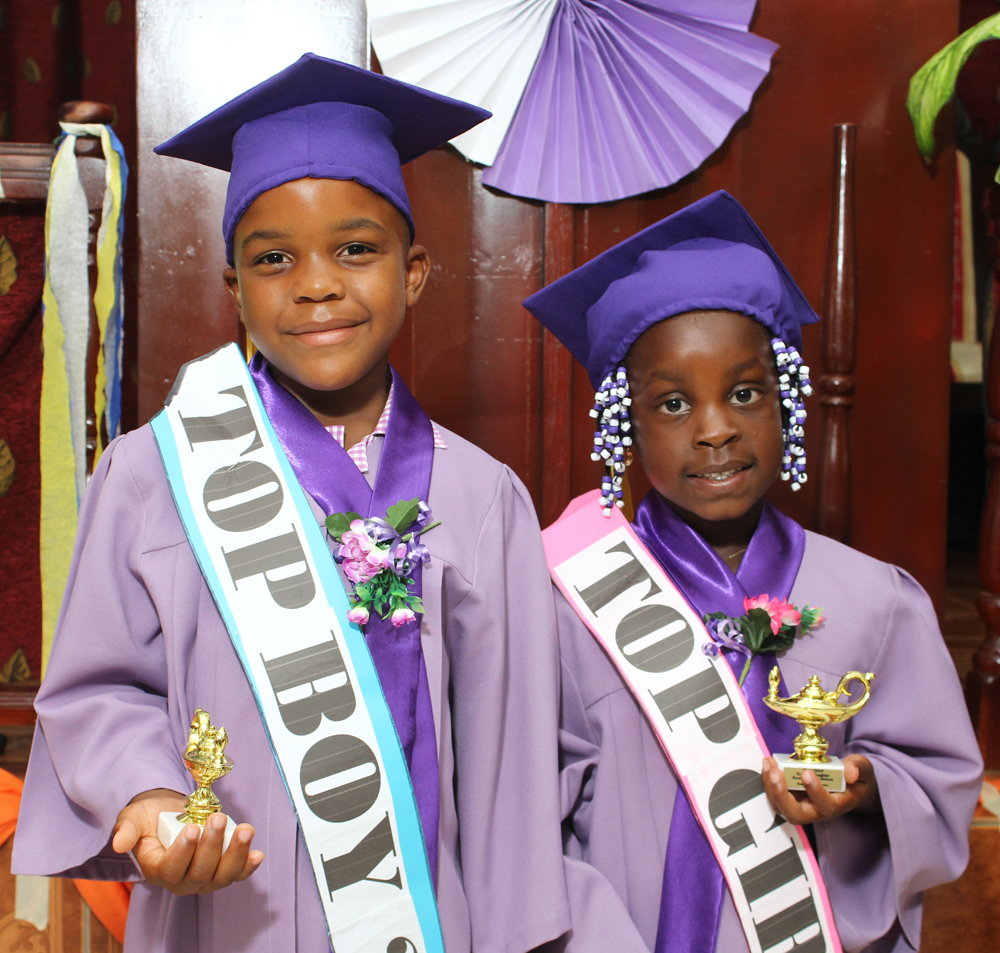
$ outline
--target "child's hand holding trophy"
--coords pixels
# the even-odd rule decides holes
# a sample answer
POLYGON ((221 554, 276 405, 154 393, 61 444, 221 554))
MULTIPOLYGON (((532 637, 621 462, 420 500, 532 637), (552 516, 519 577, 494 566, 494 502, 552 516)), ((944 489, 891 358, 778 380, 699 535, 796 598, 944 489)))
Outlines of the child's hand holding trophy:
POLYGON ((817 731, 819 727, 842 722, 856 715, 869 700, 874 674, 854 671, 845 674, 834 691, 824 693, 818 676, 812 676, 806 687, 797 694, 786 698, 778 698, 779 670, 775 665, 769 676, 769 694, 762 700, 773 710, 793 718, 804 728, 794 741, 795 752, 791 754, 774 753, 773 757, 783 774, 788 790, 806 790, 801 779, 802 771, 809 769, 828 792, 843 792, 846 788, 843 760, 826 754, 829 744, 817 731), (864 687, 864 692, 858 700, 846 705, 838 704, 838 698, 842 695, 851 696, 846 686, 853 681, 860 681, 864 687))

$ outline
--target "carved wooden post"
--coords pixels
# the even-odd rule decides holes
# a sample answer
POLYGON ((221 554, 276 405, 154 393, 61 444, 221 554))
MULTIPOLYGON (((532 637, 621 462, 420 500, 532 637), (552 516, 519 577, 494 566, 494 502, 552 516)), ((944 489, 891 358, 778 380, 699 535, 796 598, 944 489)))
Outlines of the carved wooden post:
MULTIPOLYGON (((546 328, 543 333, 543 359, 541 477, 541 525, 546 527, 559 516, 570 500, 571 488, 571 427, 573 359, 569 352, 546 328)), ((573 205, 546 203, 544 218, 544 284, 548 285, 573 269, 575 237, 573 205)))
POLYGON ((818 384, 822 421, 822 431, 816 503, 816 525, 819 532, 844 543, 849 540, 851 519, 850 466, 848 431, 850 410, 854 400, 856 349, 856 282, 854 192, 854 164, 856 128, 852 123, 834 125, 834 190, 823 303, 822 342, 822 374, 818 384))
POLYGON ((989 477, 987 495, 982 516, 979 555, 980 580, 985 591, 977 599, 977 607, 986 625, 986 636, 973 655, 972 666, 966 681, 966 697, 987 769, 1000 768, 1000 335, 994 333, 991 340, 986 383, 987 409, 988 417, 985 430, 989 477))

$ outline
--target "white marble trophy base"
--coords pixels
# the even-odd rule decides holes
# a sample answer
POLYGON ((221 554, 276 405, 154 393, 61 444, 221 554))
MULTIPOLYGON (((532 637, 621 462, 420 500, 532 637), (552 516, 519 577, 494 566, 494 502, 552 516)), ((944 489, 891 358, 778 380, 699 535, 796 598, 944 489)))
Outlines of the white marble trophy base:
POLYGON ((804 762, 796 759, 789 754, 773 754, 779 768, 783 772, 788 790, 793 791, 801 791, 805 790, 801 780, 801 774, 803 770, 811 770, 822 784, 825 789, 833 793, 839 793, 846 790, 844 774, 844 766, 842 760, 833 756, 829 756, 829 761, 820 764, 804 762))
MULTIPOLYGON (((177 813, 168 811, 159 813, 157 834, 164 847, 168 849, 187 825, 179 820, 177 813)), ((233 818, 227 817, 227 823, 223 840, 223 852, 227 849, 237 825, 233 818)))

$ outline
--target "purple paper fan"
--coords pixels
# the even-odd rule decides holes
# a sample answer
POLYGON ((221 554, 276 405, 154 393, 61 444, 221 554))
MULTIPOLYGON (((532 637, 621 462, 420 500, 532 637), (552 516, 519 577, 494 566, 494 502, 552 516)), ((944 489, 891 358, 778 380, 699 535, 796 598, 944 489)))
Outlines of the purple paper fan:
POLYGON ((725 139, 734 124, 748 109, 755 91, 768 72, 776 44, 745 31, 755 4, 746 0, 684 0, 637 3, 624 0, 559 0, 546 38, 495 163, 483 172, 483 183, 515 195, 563 203, 597 203, 611 201, 673 184, 698 167, 725 139))

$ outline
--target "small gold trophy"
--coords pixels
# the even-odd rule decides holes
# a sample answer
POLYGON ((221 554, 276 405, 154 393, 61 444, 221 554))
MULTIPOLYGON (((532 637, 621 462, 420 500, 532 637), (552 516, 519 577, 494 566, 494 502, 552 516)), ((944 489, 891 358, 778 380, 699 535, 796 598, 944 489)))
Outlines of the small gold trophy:
MULTIPOLYGON (((219 799, 211 790, 211 785, 231 771, 234 762, 224 754, 228 739, 226 728, 212 726, 209 713, 199 708, 195 712, 190 728, 189 743, 184 755, 184 763, 195 779, 198 788, 187 798, 184 813, 177 815, 172 812, 161 812, 158 822, 158 836, 164 847, 169 847, 184 828, 191 823, 203 829, 208 818, 222 809, 219 799)), ((227 849, 237 824, 229 817, 224 836, 223 850, 227 849)))
POLYGON ((783 773, 789 790, 804 790, 800 775, 804 769, 811 770, 826 789, 832 792, 843 792, 846 788, 842 759, 825 754, 830 744, 816 731, 819 727, 843 722, 858 713, 869 699, 874 673, 850 672, 844 675, 833 692, 824 692, 818 676, 812 676, 806 687, 792 697, 778 698, 779 670, 775 665, 769 676, 769 694, 762 699, 771 709, 795 719, 804 729, 794 740, 795 754, 774 754, 773 756, 783 773), (838 704, 837 699, 842 695, 851 696, 846 686, 852 681, 860 681, 864 687, 864 693, 858 700, 847 705, 838 704))

